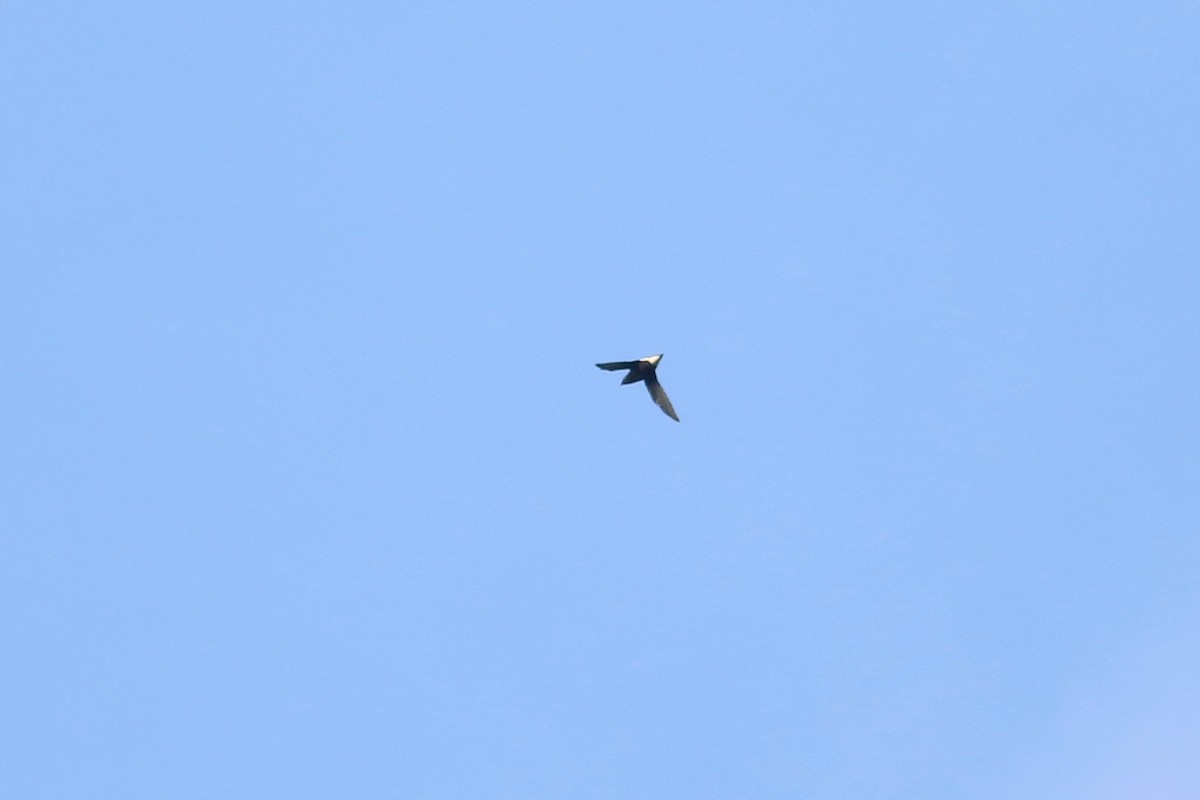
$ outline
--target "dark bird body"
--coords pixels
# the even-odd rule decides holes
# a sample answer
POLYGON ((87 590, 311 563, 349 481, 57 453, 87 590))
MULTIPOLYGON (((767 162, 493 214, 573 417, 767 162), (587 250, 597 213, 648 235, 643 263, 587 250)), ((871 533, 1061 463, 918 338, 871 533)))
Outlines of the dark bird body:
POLYGON ((657 366, 663 356, 659 354, 634 361, 598 363, 597 367, 609 371, 630 370, 622 381, 622 385, 640 382, 644 382, 654 402, 669 416, 678 422, 679 420, 664 389, 658 381, 656 373, 657 366))

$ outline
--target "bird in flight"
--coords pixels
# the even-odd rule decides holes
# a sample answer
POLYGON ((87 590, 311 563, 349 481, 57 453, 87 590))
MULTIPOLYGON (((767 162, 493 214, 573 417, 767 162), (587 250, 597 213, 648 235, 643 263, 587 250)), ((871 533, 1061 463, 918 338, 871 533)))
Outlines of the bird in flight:
POLYGON ((595 365, 601 369, 611 371, 630 370, 622 381, 622 385, 643 381, 655 403, 670 417, 678 423, 679 419, 665 391, 659 382, 656 373, 657 366, 662 358, 662 353, 633 361, 599 363, 595 365))

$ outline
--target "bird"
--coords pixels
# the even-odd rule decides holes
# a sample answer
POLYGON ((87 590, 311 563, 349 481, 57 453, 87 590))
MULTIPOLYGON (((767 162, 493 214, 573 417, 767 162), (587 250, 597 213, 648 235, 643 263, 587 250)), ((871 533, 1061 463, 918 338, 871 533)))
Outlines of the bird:
POLYGON ((624 385, 639 382, 644 382, 653 400, 662 410, 666 414, 678 423, 679 419, 665 391, 657 379, 656 369, 662 358, 662 353, 633 361, 597 363, 598 368, 609 371, 630 370, 620 384, 624 385))

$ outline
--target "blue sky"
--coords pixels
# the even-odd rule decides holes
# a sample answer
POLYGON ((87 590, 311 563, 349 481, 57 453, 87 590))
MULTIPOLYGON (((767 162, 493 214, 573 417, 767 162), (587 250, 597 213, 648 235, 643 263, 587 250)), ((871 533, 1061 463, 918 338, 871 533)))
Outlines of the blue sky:
POLYGON ((9 3, 0 14, 0 358, 6 378, 0 428, 0 772, 12 795, 28 798, 1193 798, 1200 794, 1200 585, 1200 240, 1200 9, 1191 3, 1031 3, 179 4, 9 3), (594 363, 657 354, 680 424, 594 363))

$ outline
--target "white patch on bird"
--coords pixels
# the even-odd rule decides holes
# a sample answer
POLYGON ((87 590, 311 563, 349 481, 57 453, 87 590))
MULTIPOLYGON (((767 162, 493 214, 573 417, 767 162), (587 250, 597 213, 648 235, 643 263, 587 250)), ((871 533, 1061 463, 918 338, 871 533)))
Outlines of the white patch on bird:
POLYGON ((662 358, 662 354, 658 354, 640 359, 640 361, 647 362, 655 366, 662 358))

